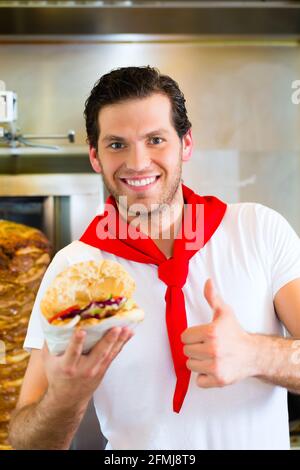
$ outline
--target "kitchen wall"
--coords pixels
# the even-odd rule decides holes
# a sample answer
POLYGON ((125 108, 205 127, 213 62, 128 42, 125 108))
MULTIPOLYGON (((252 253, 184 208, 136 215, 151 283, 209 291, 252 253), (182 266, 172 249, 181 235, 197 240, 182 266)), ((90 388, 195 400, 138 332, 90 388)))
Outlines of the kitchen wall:
POLYGON ((15 90, 19 97, 19 123, 24 133, 62 133, 73 127, 76 132, 76 143, 82 145, 85 141, 83 113, 84 102, 94 82, 104 73, 116 67, 131 65, 151 65, 170 75, 178 81, 185 94, 195 141, 194 158, 184 166, 184 182, 203 194, 214 194, 230 202, 245 201, 256 201, 267 205, 281 212, 300 234, 299 192, 300 170, 300 107, 291 102, 292 81, 300 78, 300 47, 295 45, 265 44, 206 44, 198 42, 163 43, 23 44, 0 44, 0 78, 6 82, 7 88, 15 90))

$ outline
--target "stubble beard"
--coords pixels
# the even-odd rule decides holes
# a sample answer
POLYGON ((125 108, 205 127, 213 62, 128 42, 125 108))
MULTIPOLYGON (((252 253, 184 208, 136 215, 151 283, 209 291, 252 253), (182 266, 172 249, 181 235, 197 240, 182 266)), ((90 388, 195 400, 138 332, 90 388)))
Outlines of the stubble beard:
POLYGON ((159 197, 157 201, 153 201, 149 207, 145 204, 139 202, 137 196, 137 200, 130 206, 123 204, 122 197, 124 198, 124 195, 120 194, 109 182, 104 172, 104 171, 100 160, 98 156, 99 163, 102 171, 102 176, 104 184, 108 192, 113 196, 117 203, 120 208, 120 212, 127 212, 127 216, 136 216, 136 210, 131 211, 131 206, 138 204, 145 207, 140 212, 140 216, 144 217, 148 217, 158 215, 172 205, 175 200, 181 184, 182 170, 182 157, 180 151, 178 162, 176 169, 173 173, 175 173, 175 177, 166 190, 165 189, 159 197))

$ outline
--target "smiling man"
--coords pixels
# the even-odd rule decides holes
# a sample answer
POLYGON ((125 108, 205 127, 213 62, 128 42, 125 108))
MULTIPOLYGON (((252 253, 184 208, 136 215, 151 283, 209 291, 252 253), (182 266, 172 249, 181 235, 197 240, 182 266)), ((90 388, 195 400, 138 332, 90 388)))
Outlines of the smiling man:
POLYGON ((127 196, 129 206, 139 200, 150 211, 150 203, 165 204, 171 204, 175 200, 182 203, 182 194, 180 190, 182 159, 182 147, 184 147, 186 155, 191 143, 190 130, 180 140, 175 128, 170 123, 171 108, 170 99, 165 95, 157 93, 141 99, 134 99, 104 108, 99 113, 99 127, 102 132, 97 147, 90 150, 94 169, 101 172, 107 188, 116 199, 121 195, 127 196), (115 129, 115 135, 110 134, 111 129, 115 129), (157 124, 165 126, 158 129, 157 124))
POLYGON ((192 155, 192 133, 185 106, 185 99, 176 82, 151 67, 128 67, 115 70, 103 76, 95 85, 86 103, 85 114, 91 164, 96 172, 100 173, 110 194, 103 214, 96 216, 81 237, 57 253, 44 277, 33 310, 25 344, 32 352, 17 408, 10 427, 11 442, 18 449, 68 449, 92 395, 103 433, 108 440, 107 449, 289 449, 287 389, 300 393, 300 356, 299 351, 300 321, 300 239, 283 217, 269 208, 253 203, 227 204, 212 196, 199 196, 181 182, 181 165, 192 155), (49 355, 39 322, 39 302, 53 277, 66 267, 79 261, 102 258, 119 261, 137 282, 136 300, 145 312, 145 319, 135 332, 115 328, 106 334, 87 355, 82 355, 84 331, 75 333, 65 353, 57 358, 49 355), (292 338, 284 337, 284 326, 292 338))

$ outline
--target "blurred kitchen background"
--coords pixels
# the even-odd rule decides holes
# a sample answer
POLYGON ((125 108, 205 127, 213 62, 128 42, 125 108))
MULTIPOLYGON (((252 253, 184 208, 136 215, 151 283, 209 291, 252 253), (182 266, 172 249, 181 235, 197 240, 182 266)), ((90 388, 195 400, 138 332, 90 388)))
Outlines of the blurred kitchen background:
MULTIPOLYGON (((79 236, 95 212, 101 209, 106 196, 100 176, 92 173, 88 160, 83 111, 85 101, 93 85, 101 75, 114 68, 131 65, 152 65, 177 80, 186 97, 189 116, 192 123, 195 146, 193 159, 184 165, 183 177, 185 183, 201 194, 213 194, 229 202, 255 201, 266 205, 282 213, 300 235, 300 106, 292 102, 293 82, 300 79, 300 1, 210 1, 162 1, 0 1, 0 80, 5 82, 7 90, 17 93, 18 118, 16 124, 0 123, 6 131, 6 141, 0 144, 0 217, 40 228, 50 239, 54 252, 79 236), (7 134, 12 128, 17 134, 28 135, 29 143, 60 146, 56 149, 26 146, 23 142, 8 143, 7 134), (35 139, 39 136, 64 135, 65 139, 35 139), (70 130, 75 131, 75 142, 71 142, 67 136, 70 130)), ((74 441, 72 448, 96 448, 104 443, 89 430, 97 427, 91 404, 91 410, 74 441)), ((300 415, 300 397, 289 395, 292 442, 297 445, 296 428, 300 415)))

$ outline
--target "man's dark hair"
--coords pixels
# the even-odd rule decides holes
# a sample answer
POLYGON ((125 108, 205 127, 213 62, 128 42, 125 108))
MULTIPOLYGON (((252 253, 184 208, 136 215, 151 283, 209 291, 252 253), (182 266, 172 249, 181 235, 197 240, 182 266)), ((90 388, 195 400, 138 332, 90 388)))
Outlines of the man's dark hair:
POLYGON ((98 121, 99 112, 102 107, 129 99, 140 98, 144 98, 149 96, 154 93, 162 93, 170 98, 172 109, 172 119, 174 127, 180 139, 184 136, 191 127, 187 114, 184 95, 179 88, 178 83, 168 76, 160 74, 158 69, 148 66, 141 67, 125 67, 116 69, 102 76, 95 84, 88 98, 85 103, 85 109, 84 114, 86 123, 87 139, 88 143, 93 147, 97 149, 97 145, 100 131, 98 121))

